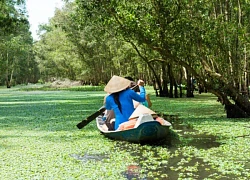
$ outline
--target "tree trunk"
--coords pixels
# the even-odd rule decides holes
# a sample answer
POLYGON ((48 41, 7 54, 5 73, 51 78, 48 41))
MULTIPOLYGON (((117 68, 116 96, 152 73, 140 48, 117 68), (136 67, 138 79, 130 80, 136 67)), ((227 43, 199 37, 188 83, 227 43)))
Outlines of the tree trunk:
POLYGON ((169 98, 173 98, 173 86, 174 84, 173 79, 172 66, 169 62, 167 66, 168 68, 168 76, 170 84, 169 95, 168 96, 169 98))
POLYGON ((162 88, 163 86, 162 92, 160 89, 160 97, 168 97, 169 93, 168 88, 167 73, 166 69, 167 65, 166 67, 166 62, 162 62, 162 88))
POLYGON ((9 79, 9 58, 8 53, 7 51, 6 60, 6 86, 7 88, 11 88, 11 83, 9 79))
POLYGON ((180 75, 179 84, 180 98, 182 98, 182 93, 183 95, 182 90, 182 84, 183 72, 181 68, 180 71, 180 75))
POLYGON ((250 116, 250 103, 248 99, 244 96, 237 90, 232 86, 230 85, 224 85, 224 87, 220 89, 214 89, 210 87, 208 87, 210 92, 214 94, 218 97, 218 101, 222 103, 221 104, 225 106, 225 109, 227 113, 227 117, 230 118, 249 118, 250 116), (227 98, 230 97, 235 103, 236 104, 232 104, 232 102, 227 98))
POLYGON ((229 86, 228 91, 229 89, 232 98, 235 102, 235 106, 236 105, 248 115, 249 118, 250 116, 250 103, 248 97, 247 97, 243 95, 239 92, 237 92, 234 88, 229 86))
POLYGON ((187 89, 186 87, 187 90, 186 97, 194 97, 193 92, 193 88, 191 75, 190 75, 188 70, 186 70, 187 76, 187 89))

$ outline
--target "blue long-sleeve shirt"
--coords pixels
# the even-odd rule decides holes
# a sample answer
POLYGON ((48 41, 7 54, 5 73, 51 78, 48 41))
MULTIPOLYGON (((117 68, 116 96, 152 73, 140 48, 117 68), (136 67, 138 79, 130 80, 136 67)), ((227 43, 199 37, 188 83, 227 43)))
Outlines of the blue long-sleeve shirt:
POLYGON ((144 102, 145 100, 145 88, 142 86, 140 86, 140 94, 138 94, 132 90, 131 89, 127 89, 123 91, 119 92, 119 99, 121 106, 121 112, 119 109, 117 104, 115 103, 114 102, 114 95, 112 94, 108 95, 106 99, 106 109, 109 110, 113 109, 116 118, 115 123, 115 129, 118 129, 119 125, 124 122, 128 121, 129 117, 130 117, 134 110, 133 100, 140 102, 144 102))

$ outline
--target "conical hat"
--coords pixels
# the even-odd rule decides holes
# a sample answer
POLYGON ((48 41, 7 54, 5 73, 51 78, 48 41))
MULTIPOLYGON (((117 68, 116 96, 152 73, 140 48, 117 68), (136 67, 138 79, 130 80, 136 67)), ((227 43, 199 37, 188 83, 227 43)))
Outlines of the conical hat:
POLYGON ((130 86, 131 81, 122 77, 121 77, 114 75, 109 81, 106 86, 105 85, 104 91, 110 94, 124 90, 130 86))
POLYGON ((145 114, 152 114, 150 115, 155 114, 157 113, 153 111, 145 106, 141 104, 139 105, 137 106, 139 107, 137 107, 129 118, 130 119, 136 118, 140 116, 138 115, 145 114))

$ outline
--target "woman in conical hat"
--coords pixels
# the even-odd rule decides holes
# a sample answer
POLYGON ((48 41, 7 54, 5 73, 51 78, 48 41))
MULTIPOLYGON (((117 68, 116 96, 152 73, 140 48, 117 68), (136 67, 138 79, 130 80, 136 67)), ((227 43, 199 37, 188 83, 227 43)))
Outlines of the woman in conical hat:
POLYGON ((122 77, 116 76, 114 75, 107 84, 104 89, 104 91, 111 94, 107 96, 105 105, 107 110, 113 110, 115 114, 116 119, 115 120, 115 129, 118 129, 119 125, 124 122, 127 121, 134 110, 133 100, 140 102, 144 102, 145 100, 145 93, 144 84, 142 83, 138 84, 138 85, 140 89, 140 94, 137 94, 136 92, 129 88, 131 83, 131 81, 122 77))
POLYGON ((131 82, 131 81, 125 78, 118 76, 114 75, 109 81, 106 86, 105 85, 104 91, 110 94, 114 93, 119 92, 126 89, 130 86, 131 82))

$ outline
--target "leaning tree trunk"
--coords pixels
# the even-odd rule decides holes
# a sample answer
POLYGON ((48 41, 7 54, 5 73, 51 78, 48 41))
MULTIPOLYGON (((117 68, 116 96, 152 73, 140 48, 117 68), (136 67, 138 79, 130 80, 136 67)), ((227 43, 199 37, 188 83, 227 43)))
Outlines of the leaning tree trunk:
POLYGON ((246 96, 242 95, 240 91, 236 90, 236 88, 230 84, 226 84, 221 81, 220 80, 221 87, 219 88, 213 88, 217 86, 206 84, 206 89, 207 87, 209 91, 218 97, 218 101, 223 105, 224 105, 227 115, 228 118, 249 118, 250 116, 250 102, 246 96), (231 100, 228 99, 230 96, 231 100), (234 103, 231 102, 234 101, 234 103))
POLYGON ((249 118, 250 116, 250 102, 248 98, 249 97, 247 97, 243 95, 238 91, 235 90, 232 86, 228 86, 228 89, 227 87, 230 96, 235 103, 235 105, 237 105, 240 109, 246 113, 249 118))

